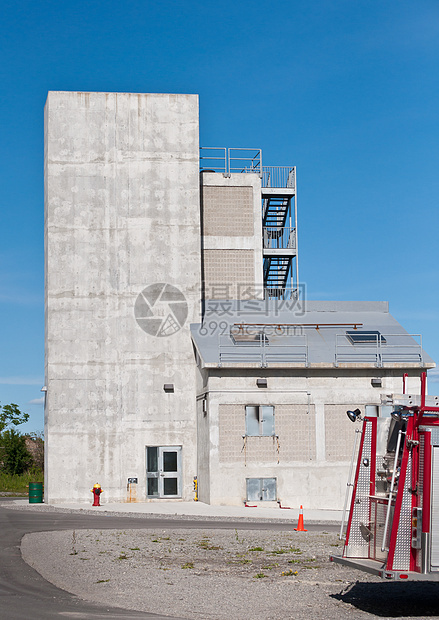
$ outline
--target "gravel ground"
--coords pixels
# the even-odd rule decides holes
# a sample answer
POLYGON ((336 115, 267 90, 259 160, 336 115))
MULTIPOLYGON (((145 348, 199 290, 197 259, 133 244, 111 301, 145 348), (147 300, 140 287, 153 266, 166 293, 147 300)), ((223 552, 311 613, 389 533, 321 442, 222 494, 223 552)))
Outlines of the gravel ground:
POLYGON ((341 553, 341 543, 335 535, 326 533, 277 532, 249 530, 144 530, 84 530, 27 534, 22 541, 22 557, 45 578, 57 586, 86 599, 126 608, 194 619, 226 619, 273 620, 290 618, 300 619, 395 618, 439 618, 438 585, 427 583, 391 583, 329 562, 328 555, 341 553))

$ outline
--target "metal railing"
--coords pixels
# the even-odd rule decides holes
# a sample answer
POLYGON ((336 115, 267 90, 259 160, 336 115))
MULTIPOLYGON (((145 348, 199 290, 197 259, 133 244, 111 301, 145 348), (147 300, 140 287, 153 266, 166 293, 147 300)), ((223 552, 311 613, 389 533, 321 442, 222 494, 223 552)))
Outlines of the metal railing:
POLYGON ((262 187, 270 187, 274 188, 285 187, 294 189, 296 180, 296 171, 295 167, 287 166, 263 166, 262 187))
POLYGON ((365 343, 353 344, 348 340, 347 334, 336 334, 335 351, 335 367, 340 363, 373 363, 378 367, 382 367, 384 363, 418 363, 422 365, 423 361, 422 338, 420 334, 381 334, 375 334, 370 336, 373 341, 365 343), (415 339, 419 339, 418 343, 415 339))
POLYGON ((299 293, 298 288, 284 287, 274 287, 266 286, 264 289, 264 300, 272 299, 277 300, 289 300, 298 299, 299 293))
POLYGON ((238 173, 252 173, 260 175, 262 187, 283 188, 295 188, 296 178, 296 174, 295 167, 289 166, 262 166, 262 153, 261 149, 255 148, 241 148, 235 147, 231 148, 221 147, 200 147, 200 171, 206 171, 217 172, 225 174, 238 173))
POLYGON ((265 226, 263 229, 263 249, 296 249, 296 229, 289 227, 279 227, 265 226))
POLYGON ((254 341, 234 342, 229 335, 219 334, 218 351, 218 365, 220 366, 224 363, 256 363, 262 367, 266 367, 271 363, 300 363, 308 366, 308 344, 306 335, 290 336, 288 343, 282 344, 275 342, 270 342, 263 331, 261 332, 258 339, 254 341))
POLYGON ((224 173, 228 173, 228 162, 227 149, 224 147, 200 147, 200 169, 203 170, 224 173))

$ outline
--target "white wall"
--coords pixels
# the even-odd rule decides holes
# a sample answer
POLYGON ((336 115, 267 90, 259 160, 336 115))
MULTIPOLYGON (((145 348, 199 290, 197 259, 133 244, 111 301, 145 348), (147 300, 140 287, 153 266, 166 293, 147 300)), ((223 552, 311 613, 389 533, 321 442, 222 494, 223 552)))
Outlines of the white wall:
MULTIPOLYGON (((45 109, 45 233, 46 262, 46 484, 46 502, 91 500, 90 488, 97 481, 104 487, 103 501, 126 499, 127 477, 139 477, 138 498, 145 498, 145 445, 183 445, 184 497, 192 497, 192 479, 196 472, 195 366, 188 324, 199 320, 200 272, 200 245, 198 147, 198 98, 194 95, 176 95, 50 92, 45 109), (135 320, 134 305, 141 290, 154 283, 168 283, 179 288, 187 300, 188 314, 184 328, 164 338, 145 333, 135 320), (163 383, 174 383, 175 393, 163 392, 163 383)), ((167 312, 165 304, 153 313, 167 312)))
MULTIPOLYGON (((345 410, 359 407, 364 414, 364 404, 379 404, 383 393, 400 393, 402 389, 402 372, 389 369, 363 370, 357 368, 353 371, 338 370, 306 371, 293 374, 284 370, 268 370, 260 371, 221 369, 210 371, 209 385, 210 489, 210 503, 242 505, 246 497, 246 478, 277 478, 277 494, 283 505, 295 507, 302 505, 309 509, 342 509, 344 500, 348 473, 356 429, 361 429, 361 424, 350 423, 345 410), (266 437, 258 438, 247 438, 245 447, 242 435, 245 431, 245 404, 275 405, 275 430, 279 440, 266 437), (257 376, 267 377, 268 388, 256 388, 257 376), (371 387, 371 377, 382 376, 382 388, 371 387), (220 428, 225 422, 226 428, 220 428)), ((409 384, 413 387, 412 393, 419 392, 419 373, 412 371, 409 384)))

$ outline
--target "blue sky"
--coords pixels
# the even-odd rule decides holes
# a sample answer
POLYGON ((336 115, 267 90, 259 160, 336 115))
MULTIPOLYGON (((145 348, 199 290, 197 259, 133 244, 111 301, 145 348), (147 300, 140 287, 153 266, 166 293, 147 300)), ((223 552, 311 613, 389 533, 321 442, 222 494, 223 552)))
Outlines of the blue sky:
MULTIPOLYGON (((297 165, 298 183, 300 279, 306 283, 309 299, 389 300, 391 312, 410 333, 422 333, 425 350, 439 362, 439 309, 437 239, 439 232, 439 4, 436 0, 411 2, 400 0, 228 1, 113 1, 52 0, 0 2, 0 199, 1 236, 0 302, 1 336, 0 402, 16 402, 32 416, 22 430, 37 431, 43 427, 43 406, 39 403, 44 377, 43 224, 43 109, 48 90, 199 93, 200 97, 200 143, 206 146, 254 146, 262 148, 265 165, 297 165)), ((430 392, 439 390, 432 382, 430 392)))

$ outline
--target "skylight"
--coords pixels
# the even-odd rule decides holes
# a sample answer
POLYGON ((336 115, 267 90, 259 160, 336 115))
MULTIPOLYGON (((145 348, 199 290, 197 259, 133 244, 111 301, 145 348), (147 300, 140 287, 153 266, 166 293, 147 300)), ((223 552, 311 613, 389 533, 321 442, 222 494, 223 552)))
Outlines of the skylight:
POLYGON ((378 330, 364 331, 356 330, 354 331, 346 331, 346 335, 352 344, 378 344, 378 341, 380 344, 387 343, 385 338, 378 330))

